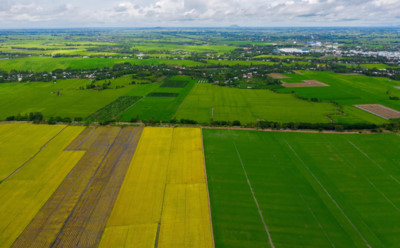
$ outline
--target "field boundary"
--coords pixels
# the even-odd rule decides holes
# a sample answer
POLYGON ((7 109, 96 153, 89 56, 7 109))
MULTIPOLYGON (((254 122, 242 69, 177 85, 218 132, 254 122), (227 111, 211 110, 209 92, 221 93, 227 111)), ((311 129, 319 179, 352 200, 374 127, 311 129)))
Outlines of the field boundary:
POLYGON ((237 148, 236 144, 233 140, 233 143, 235 148, 243 170, 245 176, 250 189, 252 195, 256 205, 258 209, 259 214, 265 229, 266 233, 267 233, 269 242, 272 248, 275 248, 274 244, 271 237, 269 230, 264 218, 258 202, 253 189, 252 187, 246 171, 243 163, 239 152, 237 148))
POLYGON ((213 248, 215 248, 214 234, 213 227, 212 214, 211 210, 211 206, 209 190, 207 173, 205 157, 204 142, 203 134, 203 130, 201 127, 200 131, 201 130, 202 147, 203 157, 203 162, 205 177, 205 182, 207 190, 208 205, 209 211, 209 216, 211 229, 211 233, 213 245, 213 248))

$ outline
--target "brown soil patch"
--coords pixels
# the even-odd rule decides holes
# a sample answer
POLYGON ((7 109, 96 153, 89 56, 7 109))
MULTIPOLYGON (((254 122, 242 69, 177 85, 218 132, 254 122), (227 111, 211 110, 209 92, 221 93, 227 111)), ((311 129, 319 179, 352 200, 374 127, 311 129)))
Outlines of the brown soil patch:
POLYGON ((294 73, 300 75, 304 75, 302 72, 298 71, 294 71, 294 73))
POLYGON ((395 86, 396 89, 400 89, 400 86, 395 86))
POLYGON ((326 87, 330 86, 326 84, 318 81, 316 80, 303 80, 303 83, 290 83, 282 82, 282 86, 289 88, 290 87, 326 87))
POLYGON ((364 105, 353 105, 356 107, 363 110, 383 118, 388 120, 391 119, 400 118, 400 112, 394 109, 389 108, 385 106, 378 104, 366 104, 364 105))
POLYGON ((65 150, 84 150, 86 149, 81 149, 81 145, 86 142, 87 139, 91 136, 95 129, 95 127, 88 127, 83 131, 66 147, 65 150))
POLYGON ((101 127, 94 130, 87 130, 69 147, 77 149, 88 146, 86 153, 38 213, 14 244, 13 247, 97 247, 106 223, 115 201, 139 139, 142 129, 138 127, 101 127))
POLYGON ((271 73, 267 75, 271 77, 274 79, 282 79, 291 78, 287 76, 279 73, 271 73))

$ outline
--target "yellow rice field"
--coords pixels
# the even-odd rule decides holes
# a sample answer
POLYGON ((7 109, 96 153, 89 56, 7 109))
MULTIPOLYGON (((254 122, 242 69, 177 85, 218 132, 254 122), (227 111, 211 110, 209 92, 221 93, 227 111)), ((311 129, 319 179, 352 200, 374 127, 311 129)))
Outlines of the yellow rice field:
POLYGON ((34 155, 52 138, 66 126, 60 125, 55 125, 51 126, 47 125, 36 125, 25 123, 27 124, 1 124, 0 127, 0 181, 5 179, 34 155))
MULTIPOLYGON (((0 247, 10 247, 12 244, 30 222, 39 210, 60 184, 83 155, 85 151, 64 151, 64 149, 79 133, 83 131, 84 127, 66 127, 63 131, 56 136, 37 154, 16 173, 6 180, 0 186, 0 211, 2 214, 2 219, 0 222, 0 247)), ((25 125, 21 125, 21 129, 25 129, 25 125)))
POLYGON ((201 133, 201 129, 195 128, 176 128, 174 132, 173 139, 173 145, 171 151, 170 161, 168 169, 168 179, 167 183, 205 183, 204 165, 203 158, 202 142, 201 133))
POLYGON ((205 180, 201 136, 201 130, 193 128, 144 128, 143 133, 108 222, 99 247, 154 247, 157 239, 159 247, 212 247, 212 238, 208 202, 208 198, 205 180))
POLYGON ((159 236, 158 247, 172 248, 173 247, 197 247, 201 248, 206 247, 212 247, 212 237, 210 225, 207 190, 205 183, 198 183, 190 184, 167 184, 163 209, 160 232, 159 236))

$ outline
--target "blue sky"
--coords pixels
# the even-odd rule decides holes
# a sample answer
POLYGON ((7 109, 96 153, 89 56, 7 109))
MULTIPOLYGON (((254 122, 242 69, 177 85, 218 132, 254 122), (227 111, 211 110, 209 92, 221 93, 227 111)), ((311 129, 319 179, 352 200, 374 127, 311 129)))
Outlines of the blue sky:
POLYGON ((0 28, 52 28, 75 27, 152 27, 156 26, 171 27, 194 27, 227 26, 232 25, 265 27, 278 26, 400 26, 400 0, 270 0, 266 1, 256 0, 153 0, 146 1, 132 0, 33 0, 0 0, 0 28))

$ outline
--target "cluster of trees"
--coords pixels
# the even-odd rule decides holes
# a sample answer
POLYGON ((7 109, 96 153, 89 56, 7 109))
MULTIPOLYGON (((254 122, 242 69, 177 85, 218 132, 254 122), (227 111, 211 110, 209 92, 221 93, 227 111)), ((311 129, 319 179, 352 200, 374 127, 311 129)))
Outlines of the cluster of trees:
POLYGON ((6 118, 6 121, 31 121, 34 123, 41 123, 44 119, 42 113, 38 112, 30 112, 29 114, 25 114, 25 115, 18 114, 15 116, 10 116, 6 118))
POLYGON ((22 115, 20 114, 15 115, 7 117, 5 121, 30 121, 36 124, 45 123, 50 124, 63 123, 82 122, 84 118, 78 117, 74 118, 66 117, 59 117, 61 116, 45 118, 41 112, 30 112, 32 113, 22 115))
POLYGON ((102 90, 110 89, 111 83, 111 81, 105 82, 104 83, 100 85, 95 83, 95 81, 92 81, 91 84, 86 85, 86 87, 81 87, 82 91, 84 89, 89 89, 101 91, 102 90))

